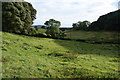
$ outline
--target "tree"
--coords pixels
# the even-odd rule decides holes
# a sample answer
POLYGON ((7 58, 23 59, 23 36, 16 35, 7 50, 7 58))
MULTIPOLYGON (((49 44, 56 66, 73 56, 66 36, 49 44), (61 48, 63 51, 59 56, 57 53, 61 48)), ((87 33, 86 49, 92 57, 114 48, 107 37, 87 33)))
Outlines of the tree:
POLYGON ((81 21, 80 28, 81 26, 81 30, 87 30, 88 26, 89 28, 90 22, 86 20, 82 22, 81 21))
POLYGON ((79 30, 79 24, 78 23, 74 23, 72 24, 73 28, 73 29, 78 30, 79 30))
POLYGON ((77 23, 73 23, 72 27, 73 25, 73 29, 78 30, 87 30, 88 26, 89 28, 90 22, 88 21, 82 21, 84 22, 78 21, 77 23))
POLYGON ((50 20, 45 22, 44 24, 47 26, 48 26, 48 28, 46 32, 47 35, 52 37, 55 38, 60 38, 63 33, 62 30, 61 32, 59 28, 61 24, 60 21, 54 20, 55 19, 50 19, 50 20))
POLYGON ((28 34, 28 31, 33 23, 34 18, 35 20, 36 15, 36 11, 30 3, 26 2, 2 2, 2 18, 3 16, 2 21, 2 27, 3 31, 11 32, 15 33, 28 34))

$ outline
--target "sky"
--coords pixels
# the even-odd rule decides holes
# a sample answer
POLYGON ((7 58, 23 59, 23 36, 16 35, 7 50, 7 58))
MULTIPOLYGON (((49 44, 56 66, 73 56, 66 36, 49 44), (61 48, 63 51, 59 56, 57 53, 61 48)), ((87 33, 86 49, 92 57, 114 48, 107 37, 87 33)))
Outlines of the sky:
POLYGON ((30 2, 37 11, 36 20, 35 20, 33 25, 44 25, 45 21, 48 21, 49 19, 53 19, 57 20, 61 22, 61 27, 72 27, 72 24, 78 22, 78 21, 82 21, 87 20, 91 22, 96 21, 100 16, 116 10, 118 9, 118 4, 119 0, 26 0, 24 1, 30 2))

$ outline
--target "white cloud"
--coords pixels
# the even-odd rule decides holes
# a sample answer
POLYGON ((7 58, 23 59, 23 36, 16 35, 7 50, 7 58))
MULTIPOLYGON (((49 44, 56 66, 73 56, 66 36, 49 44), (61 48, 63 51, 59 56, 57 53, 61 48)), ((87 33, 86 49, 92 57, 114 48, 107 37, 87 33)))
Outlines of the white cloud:
POLYGON ((62 24, 62 26, 71 26, 72 24, 73 23, 79 21, 88 20, 92 22, 93 21, 97 20, 99 16, 103 15, 110 12, 117 10, 117 5, 112 5, 114 4, 112 3, 117 4, 118 0, 25 0, 32 3, 35 9, 37 9, 37 19, 35 20, 35 24, 44 24, 45 21, 51 19, 49 18, 53 18, 57 20, 60 20, 62 24))

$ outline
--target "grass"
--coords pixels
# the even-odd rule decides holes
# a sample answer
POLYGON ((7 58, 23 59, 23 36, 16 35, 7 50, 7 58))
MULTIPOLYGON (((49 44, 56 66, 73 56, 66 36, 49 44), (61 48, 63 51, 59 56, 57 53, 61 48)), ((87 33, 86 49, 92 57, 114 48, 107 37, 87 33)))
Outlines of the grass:
POLYGON ((105 42, 103 41, 110 42, 118 42, 120 39, 120 32, 109 32, 101 31, 97 32, 93 31, 95 32, 91 31, 80 31, 70 30, 65 32, 67 36, 66 37, 66 38, 75 39, 82 39, 87 40, 98 41, 102 41, 105 42))
POLYGON ((120 49, 119 45, 115 44, 92 44, 79 42, 71 41, 58 40, 54 39, 42 38, 31 37, 20 35, 13 34, 4 32, 0 32, 2 35, 3 40, 2 43, 3 43, 1 47, 2 49, 2 73, 3 71, 2 77, 5 78, 87 78, 85 77, 91 78, 89 77, 98 78, 118 78, 119 76, 118 71, 119 73, 118 66, 120 61, 119 60, 119 54, 118 52, 120 49))

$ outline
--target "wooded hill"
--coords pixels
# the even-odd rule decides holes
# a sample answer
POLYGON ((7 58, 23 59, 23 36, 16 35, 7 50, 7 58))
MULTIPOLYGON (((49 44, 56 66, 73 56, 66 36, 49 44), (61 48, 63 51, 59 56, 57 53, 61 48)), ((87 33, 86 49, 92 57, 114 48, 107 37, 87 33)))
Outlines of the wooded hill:
POLYGON ((120 16, 120 8, 119 10, 112 12, 109 13, 99 17, 97 21, 94 22, 90 25, 89 30, 103 30, 116 31, 120 31, 120 22, 119 24, 120 16))

